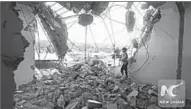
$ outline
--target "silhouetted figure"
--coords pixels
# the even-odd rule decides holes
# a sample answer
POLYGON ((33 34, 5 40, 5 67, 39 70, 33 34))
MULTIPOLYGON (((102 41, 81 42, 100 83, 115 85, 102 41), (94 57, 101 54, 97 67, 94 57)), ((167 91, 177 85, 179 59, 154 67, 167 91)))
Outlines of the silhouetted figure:
POLYGON ((123 49, 122 47, 122 54, 121 61, 122 61, 121 74, 124 75, 124 70, 125 72, 126 78, 128 75, 128 70, 127 72, 128 68, 127 70, 128 64, 128 56, 126 52, 128 50, 124 47, 123 49))

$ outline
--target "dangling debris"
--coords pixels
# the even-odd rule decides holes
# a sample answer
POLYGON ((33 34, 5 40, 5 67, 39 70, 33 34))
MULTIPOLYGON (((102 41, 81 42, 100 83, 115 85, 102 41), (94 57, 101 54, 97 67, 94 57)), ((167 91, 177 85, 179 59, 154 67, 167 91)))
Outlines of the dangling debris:
POLYGON ((78 22, 80 25, 85 26, 90 25, 93 21, 93 16, 89 14, 80 14, 79 18, 79 22, 78 22))
POLYGON ((126 14, 125 18, 126 16, 126 27, 128 32, 132 32, 134 28, 135 23, 135 19, 134 14, 136 14, 132 11, 127 11, 126 14))
POLYGON ((148 1, 147 3, 150 7, 150 5, 154 7, 155 8, 157 8, 162 5, 166 3, 167 2, 160 2, 148 1))
POLYGON ((140 49, 143 45, 147 45, 146 44, 151 37, 152 30, 154 26, 154 24, 156 24, 159 20, 160 22, 161 17, 161 13, 160 9, 150 8, 146 11, 146 12, 143 18, 143 23, 144 25, 142 29, 141 28, 142 33, 139 39, 138 38, 135 42, 135 40, 132 41, 133 45, 134 43, 136 48, 137 43, 136 45, 136 41, 137 41, 138 45, 138 49, 134 52, 137 52, 139 48, 140 49))
POLYGON ((138 43, 136 39, 134 39, 132 40, 133 46, 134 48, 138 48, 138 43))
POLYGON ((128 10, 131 8, 134 2, 128 2, 126 8, 128 10))
POLYGON ((92 13, 96 15, 99 15, 108 7, 109 3, 110 2, 94 2, 93 5, 92 9, 92 13))
POLYGON ((143 3, 142 5, 141 3, 141 9, 143 9, 144 10, 149 8, 149 5, 147 3, 143 3))
POLYGON ((46 30, 49 37, 52 43, 53 44, 57 54, 60 57, 58 58, 63 58, 67 52, 68 48, 67 42, 68 36, 67 26, 66 25, 64 21, 59 18, 54 16, 51 12, 43 8, 41 8, 41 10, 38 15, 43 26, 45 30, 46 30))
POLYGON ((74 11, 72 12, 78 13, 82 10, 86 10, 86 12, 88 12, 92 11, 92 14, 99 16, 102 12, 103 13, 104 10, 108 7, 109 3, 110 2, 58 2, 58 3, 67 9, 71 11, 72 10, 74 11))

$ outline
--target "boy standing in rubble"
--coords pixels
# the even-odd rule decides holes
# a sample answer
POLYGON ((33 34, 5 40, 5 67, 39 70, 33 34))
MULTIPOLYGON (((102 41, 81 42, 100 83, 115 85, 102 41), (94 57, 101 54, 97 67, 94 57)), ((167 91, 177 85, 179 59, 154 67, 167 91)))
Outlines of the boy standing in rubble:
POLYGON ((127 72, 128 68, 127 70, 128 64, 128 59, 127 50, 124 46, 124 48, 122 48, 122 55, 121 59, 122 63, 121 71, 122 77, 124 74, 124 70, 125 72, 126 77, 128 77, 128 70, 127 72))

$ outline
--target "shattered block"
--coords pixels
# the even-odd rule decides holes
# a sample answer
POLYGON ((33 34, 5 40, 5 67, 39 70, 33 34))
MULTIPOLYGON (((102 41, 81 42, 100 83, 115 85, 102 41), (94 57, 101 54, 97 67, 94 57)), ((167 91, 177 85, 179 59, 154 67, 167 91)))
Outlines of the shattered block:
POLYGON ((117 103, 117 109, 133 109, 126 101, 122 101, 122 102, 117 103))
POLYGON ((145 109, 161 109, 161 108, 154 104, 147 106, 147 108, 145 109))
POLYGON ((63 74, 59 75, 56 74, 52 75, 52 78, 45 77, 41 79, 36 81, 36 83, 31 82, 20 87, 22 90, 15 92, 15 100, 17 109, 74 109, 89 108, 101 107, 101 109, 107 109, 107 104, 117 104, 113 107, 118 107, 118 109, 130 109, 135 107, 145 109, 150 104, 157 104, 157 96, 153 96, 153 91, 157 93, 156 88, 148 86, 147 84, 143 86, 134 82, 131 78, 123 78, 121 79, 116 77, 112 74, 100 75, 98 71, 102 69, 102 67, 99 68, 87 65, 88 64, 83 64, 77 71, 73 71, 72 68, 63 74), (79 76, 84 70, 87 74, 85 77, 79 76), (98 75, 93 75, 89 73, 90 71, 94 73, 98 73, 98 75))
POLYGON ((146 109, 147 103, 148 103, 147 100, 139 99, 137 99, 136 102, 136 106, 137 108, 146 109))
POLYGON ((154 96, 151 96, 148 101, 150 103, 154 104, 158 104, 158 98, 154 96))
POLYGON ((75 71, 79 70, 82 66, 84 64, 77 64, 73 66, 73 71, 75 71))
POLYGON ((57 105, 60 107, 64 108, 65 104, 65 101, 63 95, 59 95, 61 96, 57 99, 57 105))
POLYGON ((94 100, 88 100, 88 101, 87 107, 90 108, 94 108, 92 109, 97 108, 101 108, 102 107, 102 103, 94 100))
POLYGON ((70 104, 65 108, 68 109, 80 109, 79 104, 79 102, 74 102, 70 104))
POLYGON ((55 103, 56 103, 57 99, 59 98, 61 94, 60 90, 56 90, 53 95, 52 102, 55 103))
POLYGON ((118 93, 116 92, 120 91, 119 86, 115 85, 113 91, 113 93, 118 93))
POLYGON ((139 92, 137 90, 133 90, 130 94, 129 93, 127 97, 128 101, 132 101, 131 100, 132 97, 136 97, 137 96, 139 92))
POLYGON ((24 108, 20 108, 23 109, 41 109, 36 105, 34 105, 30 103, 26 103, 21 106, 22 107, 24 108))
POLYGON ((107 104, 107 109, 118 109, 117 106, 117 104, 107 104))
POLYGON ((83 106, 85 107, 82 107, 82 109, 88 109, 87 106, 83 106))

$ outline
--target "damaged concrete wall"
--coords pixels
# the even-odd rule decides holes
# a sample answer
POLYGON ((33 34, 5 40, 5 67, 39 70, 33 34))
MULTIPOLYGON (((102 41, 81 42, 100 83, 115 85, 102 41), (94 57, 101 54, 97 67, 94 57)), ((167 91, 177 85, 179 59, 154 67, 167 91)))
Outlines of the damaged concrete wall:
POLYGON ((24 52, 25 50, 29 45, 28 41, 24 38, 20 31, 23 29, 22 20, 19 19, 17 11, 13 8, 16 6, 16 3, 6 2, 2 2, 1 5, 1 15, 2 13, 1 20, 1 32, 2 30, 1 37, 2 41, 1 44, 1 71, 1 92, 2 90, 1 97, 2 101, 1 102, 1 108, 4 109, 13 109, 14 103, 13 101, 13 97, 16 86, 14 79, 14 75, 13 71, 17 69, 20 62, 24 60, 24 52))
MULTIPOLYGON (((136 77, 137 78, 142 81, 148 83, 157 84, 157 80, 164 79, 175 79, 176 77, 177 62, 178 52, 178 48, 179 26, 179 14, 178 10, 176 6, 173 2, 169 2, 160 7, 162 12, 162 18, 156 25, 154 29, 150 40, 148 44, 148 48, 150 56, 150 58, 146 65, 138 72, 135 73, 136 77)), ((188 85, 191 81, 189 77, 191 77, 191 72, 190 74, 191 68, 190 66, 191 62, 191 53, 190 49, 191 43, 190 44, 191 38, 190 36, 191 32, 190 30, 191 26, 191 6, 187 6, 185 16, 185 25, 184 38, 183 57, 182 78, 183 79, 187 82, 187 97, 191 96, 191 85, 188 85)), ((137 57, 137 62, 131 66, 131 71, 136 71, 145 62, 146 54, 145 48, 144 47, 139 50, 137 57)))
POLYGON ((14 71, 15 76, 15 80, 17 88, 18 88, 19 85, 27 83, 32 80, 32 76, 34 73, 35 72, 31 69, 31 65, 34 65, 34 52, 33 48, 34 46, 33 42, 34 34, 32 31, 30 34, 30 31, 24 31, 24 29, 29 23, 30 22, 34 19, 34 14, 33 16, 31 8, 25 5, 23 5, 17 4, 16 9, 20 10, 19 13, 19 17, 23 22, 23 27, 24 27, 22 31, 21 32, 22 34, 25 38, 30 44, 25 50, 24 56, 24 60, 19 64, 18 69, 14 71), (31 36, 33 33, 33 37, 31 36))

